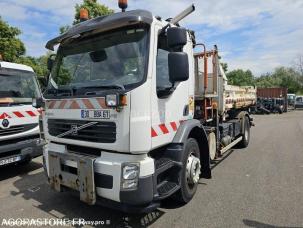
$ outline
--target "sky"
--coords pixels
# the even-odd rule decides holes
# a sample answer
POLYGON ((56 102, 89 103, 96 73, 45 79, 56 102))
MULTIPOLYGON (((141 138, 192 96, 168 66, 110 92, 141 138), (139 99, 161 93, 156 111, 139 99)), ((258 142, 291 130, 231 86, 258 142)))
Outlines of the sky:
MULTIPOLYGON (((229 70, 238 69, 249 69, 257 76, 269 72, 280 66, 291 66, 298 55, 303 55, 303 0, 222 0, 216 1, 206 0, 128 0, 129 9, 145 9, 151 11, 154 15, 158 15, 165 19, 173 17, 194 2, 197 10, 180 24, 195 31, 197 40, 206 44, 209 49, 216 43, 224 62, 228 62, 229 70)), ((0 0, 0 16, 11 25, 19 27, 22 31, 21 39, 25 44, 27 51, 26 55, 39 56, 46 53, 45 45, 48 40, 57 36, 60 26, 71 24, 74 16, 74 4, 83 2, 81 0, 0 0)), ((116 11, 120 11, 117 5, 118 0, 98 0, 98 2, 106 5, 116 11)))

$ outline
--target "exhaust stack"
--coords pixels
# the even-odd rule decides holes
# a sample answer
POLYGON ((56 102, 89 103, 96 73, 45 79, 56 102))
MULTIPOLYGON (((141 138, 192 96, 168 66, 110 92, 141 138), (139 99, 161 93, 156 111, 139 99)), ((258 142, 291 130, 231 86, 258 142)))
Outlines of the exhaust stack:
POLYGON ((195 6, 193 3, 192 5, 173 18, 170 22, 171 23, 175 25, 180 21, 189 15, 193 12, 195 11, 195 6))

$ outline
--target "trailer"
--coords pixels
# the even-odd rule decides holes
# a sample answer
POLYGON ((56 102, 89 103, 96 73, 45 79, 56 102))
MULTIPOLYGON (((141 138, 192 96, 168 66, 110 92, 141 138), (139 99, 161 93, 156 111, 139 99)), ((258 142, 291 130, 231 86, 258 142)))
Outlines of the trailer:
POLYGON ((282 114, 283 112, 287 112, 288 108, 288 94, 287 96, 288 89, 286 88, 257 88, 257 104, 255 110, 256 113, 260 113, 264 114, 264 113, 268 114, 273 113, 278 113, 282 114))
POLYGON ((32 158, 42 155, 42 143, 40 140, 40 132, 38 124, 39 121, 40 111, 32 106, 32 98, 34 97, 41 96, 35 73, 31 67, 23 65, 8 62, 0 61, 0 166, 16 163, 23 164, 30 162, 32 158))
POLYGON ((218 48, 207 51, 204 44, 197 43, 194 32, 179 26, 180 21, 195 10, 194 4, 174 18, 165 20, 154 16, 149 11, 141 10, 125 11, 127 1, 118 1, 123 12, 88 20, 82 17, 83 22, 73 27, 63 34, 49 41, 45 47, 54 51, 54 46, 59 45, 55 60, 49 58, 48 65, 51 71, 48 86, 42 98, 38 98, 36 107, 43 107, 43 126, 45 139, 48 143, 44 149, 44 165, 51 188, 57 191, 72 190, 78 192, 80 200, 90 205, 99 204, 129 212, 146 212, 159 207, 164 199, 170 198, 179 202, 187 203, 194 197, 200 178, 211 178, 211 160, 221 157, 223 153, 235 146, 246 148, 250 140, 250 131, 253 121, 248 111, 251 105, 256 103, 256 90, 251 87, 237 87, 229 86, 224 72, 220 66, 218 48), (200 53, 194 53, 194 48, 202 46, 204 51, 200 53))

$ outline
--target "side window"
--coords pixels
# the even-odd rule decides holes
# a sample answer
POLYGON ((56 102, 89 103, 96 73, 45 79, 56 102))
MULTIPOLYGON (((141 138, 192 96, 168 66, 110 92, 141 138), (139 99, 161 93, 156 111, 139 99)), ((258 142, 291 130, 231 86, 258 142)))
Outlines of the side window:
POLYGON ((156 85, 158 97, 161 97, 165 95, 169 95, 169 91, 172 87, 173 86, 171 82, 169 80, 168 57, 169 51, 167 45, 167 37, 163 35, 159 36, 157 53, 156 68, 156 85))

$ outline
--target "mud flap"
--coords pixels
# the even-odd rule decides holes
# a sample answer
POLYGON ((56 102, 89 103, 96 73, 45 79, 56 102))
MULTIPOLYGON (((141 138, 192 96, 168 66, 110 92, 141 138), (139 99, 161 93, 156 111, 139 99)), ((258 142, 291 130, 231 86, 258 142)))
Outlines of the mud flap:
POLYGON ((69 153, 68 154, 53 152, 49 151, 49 172, 50 184, 53 189, 60 192, 62 187, 63 186, 79 191, 80 195, 80 200, 90 205, 94 205, 96 202, 96 196, 94 178, 94 164, 95 158, 69 153), (67 164, 67 162, 71 162, 76 165, 77 174, 76 174, 63 170, 64 164, 67 164))

